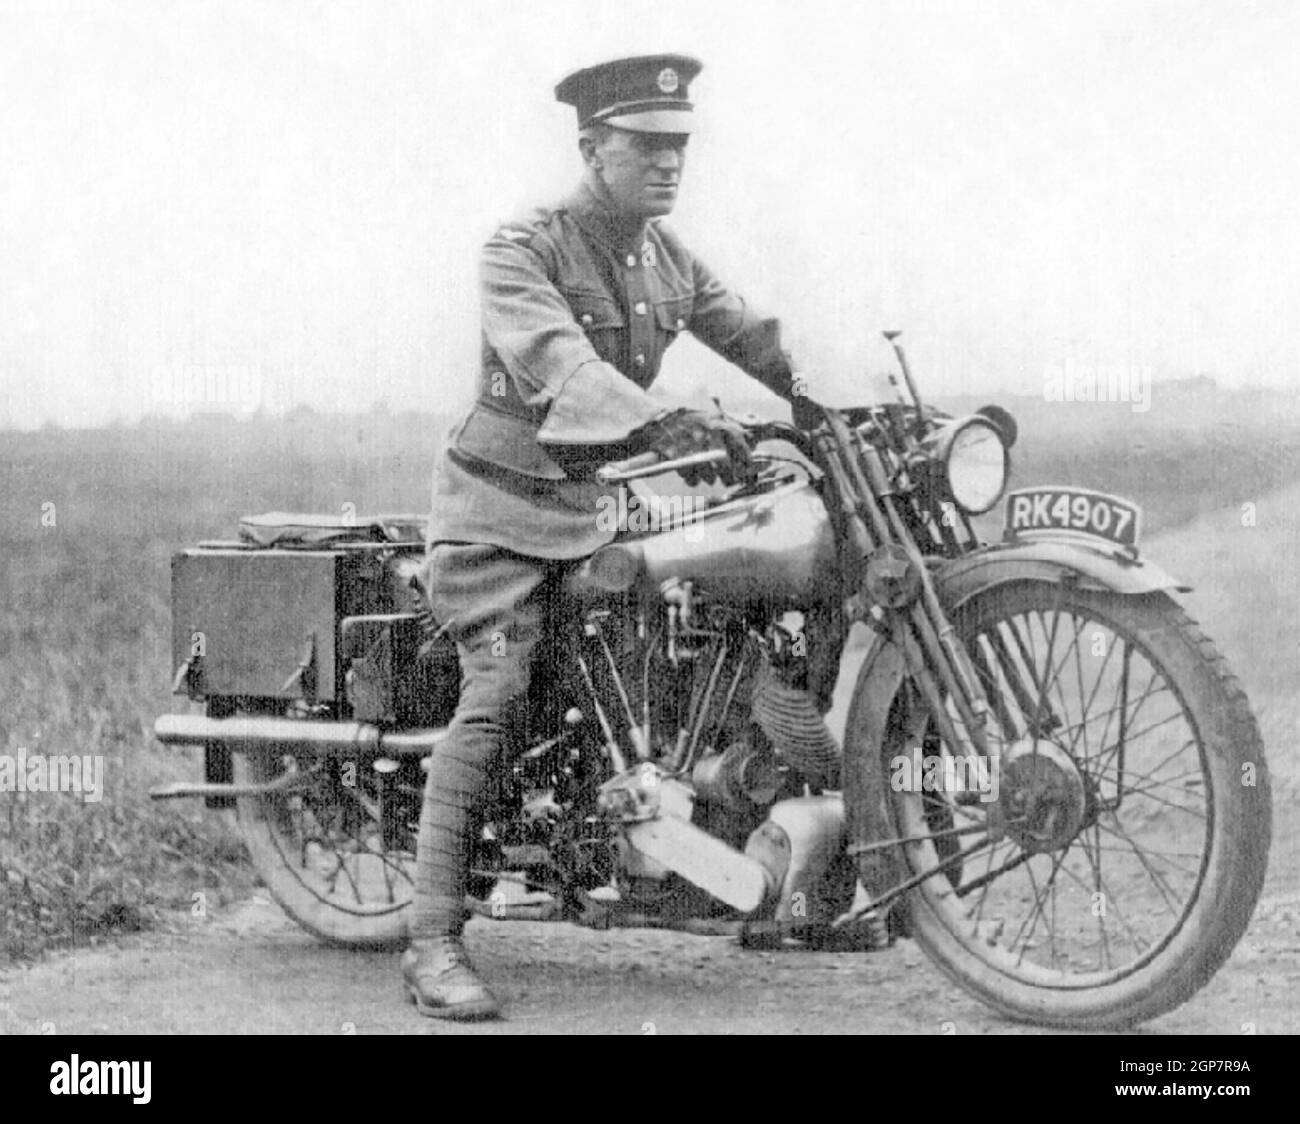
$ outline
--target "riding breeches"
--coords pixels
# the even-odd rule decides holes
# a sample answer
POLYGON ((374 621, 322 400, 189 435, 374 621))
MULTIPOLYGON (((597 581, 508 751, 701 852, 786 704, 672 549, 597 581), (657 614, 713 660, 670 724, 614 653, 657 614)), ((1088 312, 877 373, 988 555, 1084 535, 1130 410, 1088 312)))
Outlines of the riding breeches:
POLYGON ((558 628, 560 578, 573 564, 530 558, 490 544, 443 543, 433 547, 426 568, 427 591, 433 613, 457 644, 461 669, 459 704, 444 739, 435 747, 427 777, 419 828, 411 935, 413 939, 458 935, 463 927, 467 868, 474 835, 481 830, 484 797, 494 771, 505 767, 518 748, 529 698, 529 684, 548 629, 558 628))

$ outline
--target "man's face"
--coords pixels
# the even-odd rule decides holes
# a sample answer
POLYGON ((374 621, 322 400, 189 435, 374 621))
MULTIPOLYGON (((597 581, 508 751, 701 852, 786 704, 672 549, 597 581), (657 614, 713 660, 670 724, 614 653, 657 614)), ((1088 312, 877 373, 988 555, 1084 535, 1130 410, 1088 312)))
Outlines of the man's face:
POLYGON ((628 217, 649 217, 667 215, 675 204, 684 163, 688 135, 672 133, 640 133, 611 128, 603 141, 593 146, 588 161, 603 181, 617 210, 628 217))

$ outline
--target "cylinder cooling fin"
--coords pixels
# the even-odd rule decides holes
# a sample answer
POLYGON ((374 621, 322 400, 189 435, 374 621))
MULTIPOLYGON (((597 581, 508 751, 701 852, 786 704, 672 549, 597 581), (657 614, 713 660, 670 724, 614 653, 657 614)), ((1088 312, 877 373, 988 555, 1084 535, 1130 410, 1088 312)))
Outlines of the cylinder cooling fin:
POLYGON ((812 783, 825 787, 838 787, 840 779, 841 750, 818 708, 815 697, 805 689, 783 682, 778 672, 766 662, 758 674, 752 698, 752 717, 780 755, 812 783))

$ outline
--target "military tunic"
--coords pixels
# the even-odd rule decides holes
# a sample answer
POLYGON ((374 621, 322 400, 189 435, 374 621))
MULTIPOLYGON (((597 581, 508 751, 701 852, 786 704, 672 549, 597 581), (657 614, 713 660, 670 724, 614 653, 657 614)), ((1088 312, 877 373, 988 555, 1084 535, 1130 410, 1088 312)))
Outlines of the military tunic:
POLYGON ((485 543, 544 560, 589 556, 615 534, 597 519, 608 489, 596 483, 592 474, 629 435, 663 411, 665 404, 646 393, 658 374, 665 350, 685 330, 784 398, 790 398, 792 374, 789 358, 781 348, 777 320, 758 313, 726 286, 659 221, 628 223, 618 219, 586 182, 568 199, 503 226, 483 247, 480 278, 482 321, 481 363, 475 403, 453 429, 436 470, 429 542, 485 543))

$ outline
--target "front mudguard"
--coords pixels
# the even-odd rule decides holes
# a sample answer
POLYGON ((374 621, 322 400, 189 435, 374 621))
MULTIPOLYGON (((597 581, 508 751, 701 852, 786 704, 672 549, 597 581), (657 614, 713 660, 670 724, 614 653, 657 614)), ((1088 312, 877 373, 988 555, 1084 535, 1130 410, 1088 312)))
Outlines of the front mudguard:
MULTIPOLYGON (((886 637, 873 631, 854 689, 846 721, 843 769, 848 841, 857 849, 859 874, 868 893, 876 898, 900 880, 892 849, 870 850, 871 843, 889 838, 892 833, 887 810, 888 778, 880 762, 893 702, 907 674, 902 652, 886 637)), ((931 573, 941 605, 949 615, 972 598, 998 586, 1021 582, 1070 583, 1082 588, 1137 596, 1156 592, 1185 591, 1190 589, 1153 563, 1066 540, 1043 537, 1035 540, 993 545, 935 566, 931 573)))
POLYGON ((957 559, 944 562, 932 571, 941 603, 948 614, 974 596, 996 586, 1020 581, 1067 582, 1086 589, 1138 595, 1160 591, 1188 591, 1191 587, 1178 581, 1153 562, 1133 558, 1120 552, 1097 549, 1080 542, 1063 539, 1043 538, 1034 540, 991 545, 957 559))

